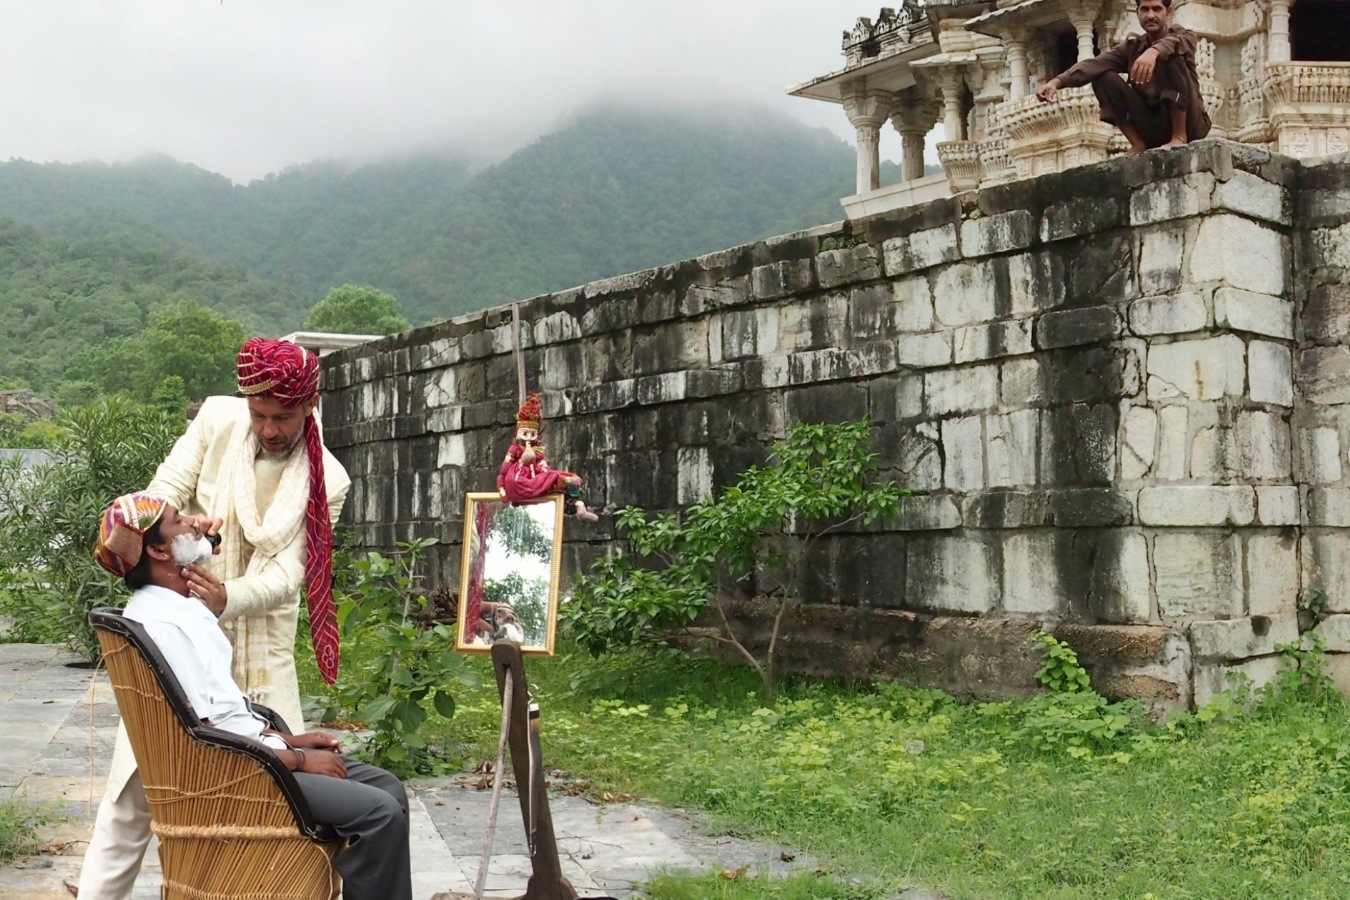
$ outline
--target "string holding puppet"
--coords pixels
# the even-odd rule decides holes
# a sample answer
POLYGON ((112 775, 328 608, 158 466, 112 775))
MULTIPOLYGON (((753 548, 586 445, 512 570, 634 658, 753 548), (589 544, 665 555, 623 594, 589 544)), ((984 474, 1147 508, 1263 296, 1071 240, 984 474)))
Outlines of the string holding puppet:
POLYGON ((598 521, 598 515, 588 509, 583 499, 583 480, 575 473, 550 468, 546 460, 541 439, 542 429, 542 410, 538 394, 532 392, 518 411, 515 438, 507 452, 498 475, 497 483, 500 495, 511 504, 526 503, 552 493, 562 493, 564 497, 564 511, 588 522, 598 521))

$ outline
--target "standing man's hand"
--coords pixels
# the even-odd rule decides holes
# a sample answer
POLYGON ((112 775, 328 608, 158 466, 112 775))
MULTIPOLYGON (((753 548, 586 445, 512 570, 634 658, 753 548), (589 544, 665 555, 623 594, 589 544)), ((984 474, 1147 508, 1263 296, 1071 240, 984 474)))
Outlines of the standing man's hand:
POLYGON ((189 593, 201 601, 218 618, 223 612, 227 603, 227 589, 222 581, 199 564, 194 564, 182 570, 182 575, 188 583, 189 593))
MULTIPOLYGON (((221 527, 223 527, 223 519, 219 517, 199 516, 192 517, 195 519, 195 526, 203 535, 208 536, 218 535, 221 527)), ((213 556, 220 553, 220 545, 217 541, 213 549, 213 556)))
POLYGON ((1053 77, 1046 82, 1036 91, 1035 96, 1043 102, 1049 102, 1056 99, 1057 93, 1061 86, 1058 77, 1053 77))
POLYGON ((1159 57, 1158 51, 1154 48, 1149 48, 1139 55, 1131 67, 1130 72, 1130 79, 1133 83, 1142 85, 1150 82, 1153 78, 1159 57))

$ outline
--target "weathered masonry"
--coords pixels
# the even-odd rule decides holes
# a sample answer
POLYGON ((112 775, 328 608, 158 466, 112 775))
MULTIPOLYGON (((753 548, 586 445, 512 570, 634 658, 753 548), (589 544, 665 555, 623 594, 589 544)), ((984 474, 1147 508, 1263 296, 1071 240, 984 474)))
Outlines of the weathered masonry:
MULTIPOLYGON (((550 460, 581 472, 597 505, 676 509, 735 479, 793 421, 871 418, 885 466, 919 493, 890 527, 840 536, 823 546, 785 651, 796 669, 852 677, 899 677, 983 696, 1026 690, 1034 667, 1024 638, 1043 624, 1072 642, 1104 690, 1164 704, 1204 701, 1237 669, 1260 681, 1275 671, 1275 646, 1298 637, 1297 596, 1308 585, 1326 592, 1332 614, 1321 626, 1342 681, 1350 679, 1350 529, 1350 157, 1298 161, 1219 140, 1121 159, 737 248, 535 299, 521 305, 528 380, 544 392, 550 460)), ((431 577, 457 581, 463 492, 492 488, 517 404, 509 309, 496 309, 348 350, 325 359, 327 435, 355 481, 344 516, 363 547, 384 548, 416 535, 438 537, 431 577)), ((606 548, 609 527, 569 523, 567 573, 606 548)), ((738 607, 747 628, 766 627, 751 600, 738 607)))

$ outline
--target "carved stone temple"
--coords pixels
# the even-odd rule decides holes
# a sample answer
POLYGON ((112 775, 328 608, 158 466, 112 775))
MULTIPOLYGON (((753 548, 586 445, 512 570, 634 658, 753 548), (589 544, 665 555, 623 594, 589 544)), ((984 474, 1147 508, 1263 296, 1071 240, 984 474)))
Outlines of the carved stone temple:
MULTIPOLYGON (((862 17, 843 36, 844 68, 790 89, 791 95, 840 103, 857 131, 857 192, 841 200, 850 219, 987 186, 1104 160, 1129 148, 1122 135, 1100 120, 1091 86, 1061 91, 1057 102, 1041 103, 1033 94, 1042 81, 1140 31, 1130 0, 930 0, 882 10, 876 21, 862 17), (879 140, 888 122, 902 138, 901 182, 883 187, 880 182, 879 140), (924 148, 938 122, 944 139, 935 145, 943 173, 924 177, 924 148)), ((1197 63, 1205 102, 1215 125, 1211 134, 1300 158, 1350 151, 1350 0, 1175 0, 1175 23, 1200 35, 1197 63)))

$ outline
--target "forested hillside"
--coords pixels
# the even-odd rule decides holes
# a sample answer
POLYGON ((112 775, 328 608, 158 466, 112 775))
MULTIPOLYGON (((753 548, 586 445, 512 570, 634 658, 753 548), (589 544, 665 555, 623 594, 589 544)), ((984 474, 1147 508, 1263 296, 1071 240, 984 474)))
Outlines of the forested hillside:
POLYGON ((297 295, 293 308, 255 308, 254 318, 277 332, 296 327, 323 292, 346 282, 369 284, 398 294, 407 317, 417 324, 839 218, 838 198, 851 188, 853 153, 840 139, 783 116, 754 108, 695 115, 607 109, 593 111, 489 168, 475 172, 460 158, 426 156, 353 168, 329 161, 300 166, 241 187, 192 165, 156 157, 119 165, 0 163, 0 214, 77 241, 110 236, 163 253, 183 252, 244 267, 257 278, 284 284, 297 295))
MULTIPOLYGON (((90 390, 122 390, 129 377, 100 374, 138 346, 161 345, 168 330, 186 330, 199 344, 207 334, 233 333, 227 320, 241 321, 245 332, 278 334, 299 328, 317 301, 341 284, 368 285, 395 294, 404 318, 419 324, 833 220, 841 215, 837 200, 851 188, 853 153, 840 139, 781 115, 755 109, 693 114, 610 108, 583 115, 495 165, 477 170, 450 154, 354 166, 328 161, 297 166, 246 185, 163 156, 126 163, 39 164, 18 160, 0 164, 0 379, 19 379, 47 395, 86 396, 90 390)), ((157 363, 133 392, 146 393, 169 374, 157 363)), ((183 388, 195 400, 207 375, 184 373, 183 388)))

